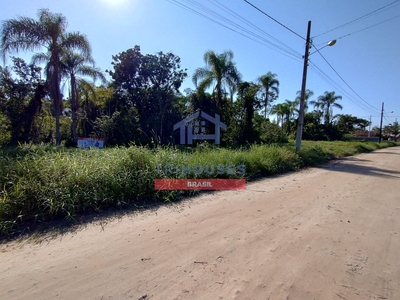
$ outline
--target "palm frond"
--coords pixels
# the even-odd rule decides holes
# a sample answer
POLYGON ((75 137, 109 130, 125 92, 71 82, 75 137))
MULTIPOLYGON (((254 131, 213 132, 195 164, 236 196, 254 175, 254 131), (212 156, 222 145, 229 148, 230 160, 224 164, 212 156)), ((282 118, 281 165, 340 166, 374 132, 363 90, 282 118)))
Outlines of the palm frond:
POLYGON ((49 54, 43 53, 37 53, 33 55, 31 60, 33 64, 43 64, 47 63, 50 59, 50 58, 49 54))
POLYGON ((6 57, 7 53, 23 51, 32 51, 40 49, 44 46, 47 40, 43 33, 42 26, 36 21, 30 18, 21 17, 17 20, 10 20, 4 21, 1 30, 1 40, 0 51, 4 61, 6 57))
POLYGON ((67 33, 63 35, 62 44, 61 42, 61 47, 65 49, 78 51, 84 58, 88 60, 92 60, 91 53, 91 47, 88 40, 86 36, 77 32, 73 32, 71 33, 67 33))
POLYGON ((196 87, 197 87, 198 83, 198 81, 212 76, 212 72, 207 68, 197 68, 194 73, 192 77, 192 80, 196 87))

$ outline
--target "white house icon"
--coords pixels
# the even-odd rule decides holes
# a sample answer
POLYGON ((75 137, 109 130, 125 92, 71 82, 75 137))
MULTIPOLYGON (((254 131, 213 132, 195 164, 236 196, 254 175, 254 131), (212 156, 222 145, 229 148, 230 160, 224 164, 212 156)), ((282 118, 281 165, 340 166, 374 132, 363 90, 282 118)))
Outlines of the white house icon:
POLYGON ((213 139, 215 142, 215 144, 220 144, 220 129, 226 130, 226 124, 222 123, 218 114, 215 114, 215 118, 202 111, 199 111, 187 117, 181 121, 175 124, 173 128, 175 130, 179 128, 180 130, 180 144, 186 144, 186 127, 187 129, 187 144, 192 144, 193 140, 206 140, 213 139), (209 121, 215 125, 215 134, 205 134, 205 121, 192 121, 201 117, 209 121))

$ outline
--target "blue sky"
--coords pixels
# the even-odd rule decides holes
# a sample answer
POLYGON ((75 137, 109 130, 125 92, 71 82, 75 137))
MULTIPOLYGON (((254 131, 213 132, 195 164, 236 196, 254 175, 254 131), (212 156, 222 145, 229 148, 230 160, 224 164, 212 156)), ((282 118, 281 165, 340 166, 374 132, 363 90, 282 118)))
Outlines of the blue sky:
POLYGON ((294 99, 301 86, 305 40, 308 20, 312 22, 311 33, 313 45, 320 49, 330 40, 337 39, 336 46, 323 48, 320 52, 326 60, 318 53, 311 54, 306 87, 314 91, 314 100, 326 91, 334 91, 344 98, 339 102, 345 108, 341 111, 335 109, 334 113, 346 113, 372 120, 373 126, 379 125, 382 102, 385 102, 384 124, 394 122, 396 118, 400 120, 400 37, 400 1, 390 0, 277 0, 270 1, 248 0, 254 5, 287 27, 290 31, 258 11, 243 0, 58 0, 15 0, 3 5, 0 14, 1 21, 21 15, 36 18, 38 9, 47 8, 56 13, 61 13, 68 18, 68 31, 79 31, 87 36, 92 46, 96 65, 103 70, 111 68, 112 56, 139 44, 142 54, 153 54, 160 51, 173 53, 181 58, 181 65, 189 74, 181 89, 194 88, 191 77, 195 69, 204 66, 203 55, 208 49, 218 53, 232 49, 237 67, 246 81, 253 81, 269 71, 276 73, 280 83, 280 95, 276 103, 294 99), (356 19, 383 7, 384 8, 363 18, 356 19))

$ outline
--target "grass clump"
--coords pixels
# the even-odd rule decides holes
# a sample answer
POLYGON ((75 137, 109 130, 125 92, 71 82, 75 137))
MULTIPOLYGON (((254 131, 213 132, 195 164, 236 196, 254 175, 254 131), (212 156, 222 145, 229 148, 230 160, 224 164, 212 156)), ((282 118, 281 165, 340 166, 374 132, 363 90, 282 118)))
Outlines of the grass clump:
POLYGON ((154 191, 154 178, 243 178, 250 180, 256 177, 272 175, 326 162, 331 159, 374 150, 380 148, 398 145, 393 142, 384 142, 380 144, 368 142, 315 142, 303 141, 300 153, 294 151, 294 141, 281 145, 252 145, 242 148, 225 148, 204 144, 194 148, 188 147, 161 147, 156 149, 134 146, 119 148, 83 150, 54 147, 22 147, 0 151, 0 236, 22 231, 24 227, 41 222, 58 219, 66 219, 74 222, 77 216, 106 210, 110 208, 123 208, 141 203, 171 201, 196 192, 180 191, 154 191), (226 172, 230 165, 237 171, 239 165, 244 166, 246 172, 226 172), (196 166, 208 167, 208 172, 202 172, 197 174, 193 171, 196 166), (223 166, 225 170, 224 174, 218 174, 215 168, 211 173, 211 167, 223 166), (176 170, 172 171, 168 166, 174 166, 176 170))

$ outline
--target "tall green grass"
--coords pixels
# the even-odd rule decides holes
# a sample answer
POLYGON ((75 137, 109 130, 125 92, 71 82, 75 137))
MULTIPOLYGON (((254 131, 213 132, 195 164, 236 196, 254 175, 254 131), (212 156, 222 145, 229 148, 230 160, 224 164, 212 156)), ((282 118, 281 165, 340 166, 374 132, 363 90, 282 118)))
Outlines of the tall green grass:
POLYGON ((50 147, 21 147, 17 149, 1 150, 0 155, 0 236, 12 233, 22 224, 28 224, 62 218, 73 220, 77 215, 102 211, 114 207, 124 207, 138 203, 159 201, 172 201, 190 193, 179 191, 154 191, 154 178, 245 178, 249 180, 255 177, 277 174, 298 169, 327 161, 335 157, 347 156, 362 152, 372 151, 378 148, 397 145, 393 143, 385 142, 380 144, 359 142, 311 142, 303 141, 301 153, 294 152, 294 142, 282 145, 255 145, 244 148, 233 149, 202 145, 196 148, 166 147, 156 149, 134 146, 126 148, 95 149, 87 150, 50 147), (220 175, 203 173, 198 175, 179 172, 170 175, 164 169, 166 165, 183 166, 193 168, 194 166, 245 165, 245 174, 226 174, 220 175))

